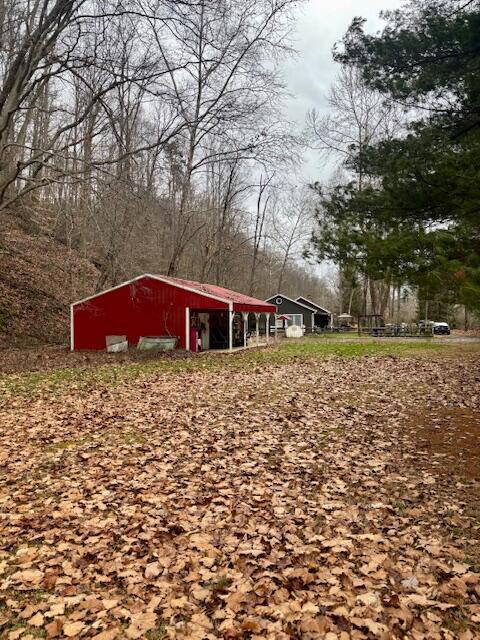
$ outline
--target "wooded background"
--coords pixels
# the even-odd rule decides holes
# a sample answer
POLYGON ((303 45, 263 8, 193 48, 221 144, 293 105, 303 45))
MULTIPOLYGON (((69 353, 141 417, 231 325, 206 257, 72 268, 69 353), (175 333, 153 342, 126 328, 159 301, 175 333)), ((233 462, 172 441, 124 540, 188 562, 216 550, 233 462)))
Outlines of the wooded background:
MULTIPOLYGON (((122 3, 111 0, 1 0, 0 5, 1 52, 0 137, 0 208, 21 219, 28 230, 45 232, 94 264, 99 273, 93 289, 99 290, 142 272, 164 273, 217 283, 263 297, 284 288, 323 298, 327 289, 311 268, 308 272, 297 262, 311 232, 313 218, 307 190, 297 187, 294 173, 299 154, 299 137, 281 113, 285 89, 278 68, 279 57, 291 54, 290 37, 296 0, 247 0, 240 3, 228 0, 131 0, 122 3), (287 172, 295 179, 286 184, 287 172)), ((84 287, 73 265, 64 264, 72 300, 84 287)))
MULTIPOLYGON (((304 127, 294 127, 284 116, 287 88, 281 73, 283 61, 294 54, 292 35, 301 0, 0 0, 0 265, 0 318, 19 318, 22 297, 9 303, 10 294, 27 288, 22 279, 34 263, 42 273, 30 279, 59 282, 61 305, 144 272, 161 273, 215 283, 263 298, 279 292, 313 299, 336 313, 377 313, 392 321, 408 321, 423 315, 425 300, 440 319, 456 310, 459 302, 474 313, 479 295, 476 245, 468 246, 469 263, 462 262, 463 248, 478 240, 474 209, 459 209, 458 183, 448 187, 457 200, 424 188, 422 166, 432 173, 446 156, 415 160, 410 141, 432 153, 432 136, 442 132, 442 145, 455 161, 464 156, 463 176, 470 171, 467 196, 475 189, 479 161, 459 154, 459 137, 445 140, 449 120, 474 111, 479 52, 472 46, 477 14, 473 4, 446 0, 439 9, 429 0, 385 16, 390 26, 376 38, 364 34, 362 20, 354 20, 335 56, 340 71, 328 97, 328 112, 312 109, 304 127), (302 184, 300 167, 305 146, 313 147, 334 168, 330 181, 313 185, 302 184), (53 276, 39 254, 48 238, 56 249, 60 274, 53 276), (413 85, 401 60, 414 69, 431 59, 413 85), (439 67, 445 47, 451 51, 454 67, 439 67), (450 98, 450 112, 434 92, 437 84, 450 98), (29 244, 28 257, 16 258, 21 244, 29 244), (444 260, 439 266, 434 260, 440 246, 444 260), (410 169, 421 178, 408 182, 410 169), (440 223, 443 235, 429 232, 440 223), (415 244, 421 238, 421 253, 415 244)), ((461 133, 471 155, 477 147, 477 124, 461 133)), ((442 186, 459 173, 456 167, 437 181, 442 186)))

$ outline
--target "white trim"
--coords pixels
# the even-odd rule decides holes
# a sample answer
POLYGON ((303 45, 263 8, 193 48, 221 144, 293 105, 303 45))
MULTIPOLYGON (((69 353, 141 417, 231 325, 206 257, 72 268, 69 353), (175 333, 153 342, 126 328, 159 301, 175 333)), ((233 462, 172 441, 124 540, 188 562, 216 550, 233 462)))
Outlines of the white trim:
MULTIPOLYGON (((317 304, 308 299, 303 296, 299 296, 295 301, 298 302, 299 298, 302 298, 314 306, 316 313, 318 313, 320 312, 316 310, 319 309, 320 309, 329 315, 332 315, 331 312, 317 304)), ((298 303, 301 304, 303 303, 298 303)))
POLYGON ((244 337, 243 335, 244 341, 244 348, 248 347, 247 346, 247 338, 248 326, 249 312, 242 311, 243 321, 243 331, 244 337))
POLYGON ((72 303, 72 307, 73 306, 86 302, 90 300, 98 297, 110 292, 128 285, 144 277, 149 274, 144 274, 137 277, 110 288, 87 297, 72 303))
POLYGON ((167 279, 157 275, 145 273, 132 279, 110 288, 77 301, 73 303, 73 306, 81 304, 115 290, 131 284, 143 278, 151 278, 177 288, 184 290, 228 304, 228 305, 233 304, 228 300, 203 291, 175 283, 167 279))
POLYGON ((74 315, 73 304, 71 304, 70 307, 70 351, 74 351, 74 315))
POLYGON ((185 333, 186 331, 185 338, 185 349, 186 351, 190 351, 191 347, 190 342, 190 308, 186 306, 185 311, 185 333))
MULTIPOLYGON (((285 295, 280 293, 279 293, 274 296, 270 296, 272 297, 264 301, 271 304, 269 301, 274 298, 280 297, 291 302, 309 310, 314 312, 316 311, 315 309, 297 301, 292 299, 285 295)), ((278 306, 277 304, 273 304, 273 306, 278 306)))
POLYGON ((270 324, 270 313, 266 313, 266 344, 269 344, 269 340, 270 324))
POLYGON ((229 305, 229 350, 231 351, 233 348, 233 321, 234 315, 233 306, 233 302, 230 302, 229 305))

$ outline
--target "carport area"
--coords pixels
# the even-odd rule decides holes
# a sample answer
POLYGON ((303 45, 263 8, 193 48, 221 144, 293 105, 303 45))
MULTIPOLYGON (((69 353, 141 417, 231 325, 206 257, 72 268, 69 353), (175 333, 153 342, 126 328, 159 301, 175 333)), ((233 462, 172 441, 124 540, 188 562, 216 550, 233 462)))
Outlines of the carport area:
POLYGON ((260 335, 264 333, 266 344, 269 340, 270 324, 270 313, 266 313, 243 311, 235 311, 201 308, 203 309, 190 309, 190 350, 195 352, 213 350, 224 350, 247 347, 249 337, 255 339, 256 344, 260 344, 260 335))

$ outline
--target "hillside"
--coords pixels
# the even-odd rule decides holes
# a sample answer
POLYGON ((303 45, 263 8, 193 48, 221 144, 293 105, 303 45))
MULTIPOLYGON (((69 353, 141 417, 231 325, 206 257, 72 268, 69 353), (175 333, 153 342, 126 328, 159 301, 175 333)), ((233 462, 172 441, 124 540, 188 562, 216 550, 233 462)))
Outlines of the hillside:
POLYGON ((30 233, 11 217, 4 214, 0 219, 0 347, 21 346, 43 343, 67 343, 69 328, 69 305, 72 300, 92 292, 97 273, 95 267, 87 260, 80 257, 77 252, 70 250, 54 239, 38 232, 30 233))

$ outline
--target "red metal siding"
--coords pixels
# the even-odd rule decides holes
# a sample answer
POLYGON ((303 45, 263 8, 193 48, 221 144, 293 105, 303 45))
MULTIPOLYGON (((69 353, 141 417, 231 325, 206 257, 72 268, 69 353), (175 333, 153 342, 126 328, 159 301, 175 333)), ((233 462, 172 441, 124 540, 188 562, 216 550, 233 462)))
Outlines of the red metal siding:
POLYGON ((73 306, 73 349, 105 350, 105 335, 127 335, 130 344, 136 344, 141 336, 156 335, 170 335, 179 337, 178 348, 185 348, 185 307, 193 309, 227 309, 226 304, 203 295, 183 290, 147 276, 73 306))

